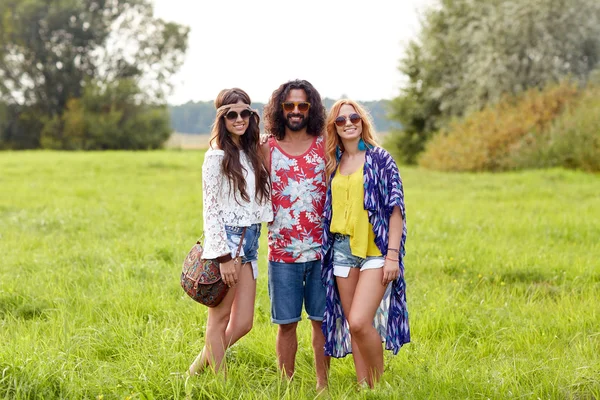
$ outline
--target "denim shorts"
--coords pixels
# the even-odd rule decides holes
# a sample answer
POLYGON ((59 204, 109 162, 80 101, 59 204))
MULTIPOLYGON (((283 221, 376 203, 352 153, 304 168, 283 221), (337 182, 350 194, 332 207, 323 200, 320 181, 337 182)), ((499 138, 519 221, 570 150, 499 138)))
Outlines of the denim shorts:
POLYGON ((350 236, 337 233, 334 233, 333 254, 334 275, 340 277, 348 277, 351 268, 358 268, 362 271, 369 269, 373 269, 382 268, 385 260, 383 256, 368 256, 364 258, 352 255, 350 244, 350 236))
POLYGON ((321 259, 309 262, 297 263, 284 263, 269 261, 268 268, 268 286, 271 303, 271 321, 276 324, 290 324, 301 320, 302 307, 303 303, 309 320, 322 321, 325 310, 326 289, 321 280, 321 259))
MULTIPOLYGON (((253 272, 254 279, 256 280, 258 276, 258 258, 259 240, 261 228, 261 224, 257 223, 252 225, 247 228, 240 253, 242 260, 242 265, 246 263, 251 263, 253 272)), ((234 257, 240 242, 241 235, 244 227, 227 226, 226 224, 225 229, 227 236, 227 242, 231 252, 231 256, 234 257)))

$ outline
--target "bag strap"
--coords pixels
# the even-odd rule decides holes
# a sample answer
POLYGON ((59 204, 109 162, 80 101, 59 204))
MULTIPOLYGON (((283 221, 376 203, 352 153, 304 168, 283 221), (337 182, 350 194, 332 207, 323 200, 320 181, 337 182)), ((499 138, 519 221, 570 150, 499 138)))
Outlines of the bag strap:
MULTIPOLYGON (((236 253, 234 257, 231 257, 231 254, 227 254, 219 257, 216 257, 215 260, 220 263, 227 262, 235 258, 239 257, 243 243, 243 239, 244 239, 246 233, 247 227, 244 227, 241 235, 239 244, 237 248, 236 253)), ((199 239, 196 243, 201 245, 202 247, 202 244, 199 239)))
POLYGON ((246 233, 247 227, 244 227, 241 235, 239 244, 234 258, 238 258, 242 247, 244 238, 246 233))

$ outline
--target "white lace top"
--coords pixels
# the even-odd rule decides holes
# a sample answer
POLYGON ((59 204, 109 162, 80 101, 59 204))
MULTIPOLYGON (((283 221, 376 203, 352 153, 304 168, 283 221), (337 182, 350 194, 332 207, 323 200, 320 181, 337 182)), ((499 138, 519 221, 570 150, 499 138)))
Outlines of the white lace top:
POLYGON ((267 201, 263 204, 257 204, 255 197, 255 178, 254 171, 245 153, 240 150, 240 162, 245 171, 243 171, 246 182, 246 190, 251 202, 244 201, 238 193, 236 202, 233 192, 229 190, 230 183, 222 171, 222 163, 224 155, 224 150, 210 149, 205 154, 202 170, 203 196, 204 250, 203 257, 207 259, 213 259, 220 256, 231 253, 227 240, 225 225, 242 227, 251 225, 256 223, 269 222, 273 220, 273 213, 271 201, 267 201))

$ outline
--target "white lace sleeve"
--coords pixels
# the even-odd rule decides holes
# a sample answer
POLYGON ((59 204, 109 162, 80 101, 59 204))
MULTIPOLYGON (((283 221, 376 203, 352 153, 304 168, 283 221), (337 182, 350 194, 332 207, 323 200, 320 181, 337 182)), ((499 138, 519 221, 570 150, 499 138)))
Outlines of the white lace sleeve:
POLYGON ((203 215, 204 237, 204 248, 203 257, 207 259, 212 259, 230 253, 227 240, 223 218, 222 200, 223 196, 222 191, 224 177, 222 173, 221 166, 223 158, 223 152, 218 150, 213 150, 206 153, 202 169, 203 195, 203 215))

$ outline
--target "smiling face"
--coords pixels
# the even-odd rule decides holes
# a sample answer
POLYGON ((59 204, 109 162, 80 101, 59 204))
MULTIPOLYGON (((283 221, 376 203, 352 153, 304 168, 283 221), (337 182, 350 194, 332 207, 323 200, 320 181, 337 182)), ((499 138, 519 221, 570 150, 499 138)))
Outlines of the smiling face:
MULTIPOLYGON (((292 111, 287 111, 283 110, 284 116, 286 123, 286 127, 292 131, 296 132, 306 128, 308 121, 309 110, 304 111, 300 111, 297 104, 292 111)), ((305 91, 301 89, 291 89, 286 98, 285 102, 293 102, 298 103, 307 102, 307 95, 305 91)))
POLYGON ((225 127, 227 131, 231 134, 231 138, 237 143, 242 135, 245 133, 248 127, 251 113, 245 112, 250 106, 241 100, 234 104, 236 105, 232 105, 229 111, 223 117, 225 121, 225 127), (228 116, 235 116, 235 118, 228 118, 228 116))
POLYGON ((354 123, 351 121, 351 117, 355 114, 359 115, 353 106, 347 104, 343 104, 338 113, 337 118, 345 118, 345 123, 341 126, 336 125, 336 131, 343 143, 347 143, 358 142, 361 137, 362 131, 362 120, 360 119, 354 123))

